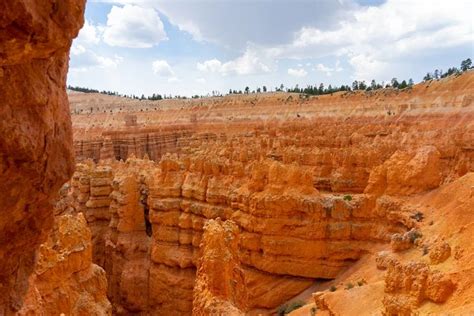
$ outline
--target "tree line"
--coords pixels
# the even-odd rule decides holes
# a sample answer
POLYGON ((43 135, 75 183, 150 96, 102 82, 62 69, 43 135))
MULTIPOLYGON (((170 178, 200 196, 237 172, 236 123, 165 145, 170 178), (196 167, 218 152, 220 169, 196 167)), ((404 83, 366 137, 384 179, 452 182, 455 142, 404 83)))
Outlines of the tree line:
MULTIPOLYGON (((402 89, 411 88, 414 84, 413 79, 404 80, 400 81, 396 78, 392 78, 388 83, 383 82, 379 83, 374 80, 367 84, 364 80, 356 80, 350 85, 333 86, 330 83, 326 88, 322 82, 318 85, 308 85, 304 88, 299 86, 298 84, 293 87, 286 87, 282 84, 274 88, 274 92, 284 92, 297 93, 309 95, 319 95, 330 94, 342 91, 372 91, 385 88, 402 89)), ((98 93, 138 100, 150 100, 152 101, 166 99, 187 99, 186 96, 175 95, 154 93, 150 96, 141 95, 140 97, 133 94, 127 95, 105 90, 101 91, 94 89, 80 87, 68 86, 68 89, 85 93, 98 93)), ((458 75, 473 68, 471 59, 467 58, 461 62, 460 68, 454 67, 449 68, 446 72, 437 68, 432 72, 428 72, 423 79, 423 81, 436 80, 453 75, 458 75)), ((265 93, 270 91, 265 85, 252 90, 247 85, 243 90, 229 89, 227 95, 258 93, 265 93)), ((203 95, 194 95, 190 98, 195 99, 207 97, 220 97, 224 95, 218 91, 213 90, 211 94, 203 95)))
POLYGON ((427 81, 435 79, 435 80, 447 77, 453 75, 458 75, 473 68, 472 63, 472 59, 468 58, 462 61, 459 69, 455 67, 447 68, 449 69, 445 72, 444 73, 442 69, 436 69, 432 72, 429 72, 424 76, 423 81, 427 81))

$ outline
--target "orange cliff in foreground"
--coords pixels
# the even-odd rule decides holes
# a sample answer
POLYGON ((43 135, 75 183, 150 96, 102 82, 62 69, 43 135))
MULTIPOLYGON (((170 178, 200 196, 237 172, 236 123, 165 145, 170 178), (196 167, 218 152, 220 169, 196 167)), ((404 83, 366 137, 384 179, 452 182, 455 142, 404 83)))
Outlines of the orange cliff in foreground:
POLYGON ((301 300, 306 306, 292 312, 297 315, 396 315, 453 313, 463 315, 474 311, 472 284, 474 280, 470 244, 474 214, 473 174, 474 170, 474 75, 472 71, 456 76, 417 85, 411 89, 345 93, 308 98, 294 94, 263 94, 194 100, 130 101, 115 97, 74 93, 70 96, 78 164, 70 185, 68 195, 61 203, 84 215, 92 232, 93 260, 105 269, 108 281, 108 296, 117 315, 143 313, 155 315, 269 314, 281 305, 301 300))
POLYGON ((53 225, 53 208, 50 203, 63 183, 69 179, 74 170, 74 155, 69 107, 66 91, 66 77, 68 69, 69 51, 73 38, 76 37, 84 21, 85 0, 41 1, 17 0, 0 1, 0 180, 0 315, 10 315, 16 313, 22 306, 24 296, 28 290, 28 280, 31 273, 35 271, 36 253, 40 244, 45 241, 53 225))

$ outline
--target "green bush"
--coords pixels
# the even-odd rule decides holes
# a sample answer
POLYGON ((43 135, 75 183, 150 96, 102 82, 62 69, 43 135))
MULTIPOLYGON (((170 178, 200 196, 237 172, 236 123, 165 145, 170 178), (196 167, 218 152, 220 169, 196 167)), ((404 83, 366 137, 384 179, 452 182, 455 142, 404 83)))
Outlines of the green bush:
POLYGON ((350 195, 344 195, 343 200, 347 201, 351 201, 352 200, 352 196, 350 195))
POLYGON ((332 285, 334 286, 331 286, 329 290, 332 292, 335 292, 337 288, 335 287, 337 286, 332 285))
POLYGON ((354 286, 350 281, 347 285, 346 283, 346 290, 349 290, 353 288, 354 286))

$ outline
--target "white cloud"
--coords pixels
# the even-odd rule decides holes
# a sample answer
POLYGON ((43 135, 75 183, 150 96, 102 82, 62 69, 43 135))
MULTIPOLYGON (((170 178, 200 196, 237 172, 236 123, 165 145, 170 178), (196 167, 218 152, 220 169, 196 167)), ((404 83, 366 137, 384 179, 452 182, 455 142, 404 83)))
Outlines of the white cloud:
POLYGON ((162 41, 167 39, 163 24, 159 16, 155 10, 150 8, 144 8, 132 5, 126 5, 122 7, 113 6, 107 17, 107 24, 104 30, 104 41, 109 45, 114 46, 134 48, 149 48, 157 44, 162 41))
POLYGON ((344 69, 340 66, 340 60, 336 61, 335 67, 333 68, 323 65, 325 64, 319 63, 317 64, 314 70, 325 73, 327 76, 331 76, 333 72, 340 72, 344 69))
POLYGON ((86 71, 90 69, 97 68, 116 68, 123 61, 122 57, 116 55, 113 57, 107 57, 96 54, 95 52, 87 48, 80 44, 74 43, 71 48, 71 59, 70 66, 72 71, 86 71))
POLYGON ((255 50, 251 49, 247 49, 243 55, 233 60, 223 63, 216 59, 207 60, 202 63, 197 63, 197 69, 202 72, 217 73, 224 75, 234 74, 241 75, 246 75, 270 72, 270 66, 262 62, 260 57, 255 50))
POLYGON ((301 68, 297 69, 289 68, 288 70, 288 74, 295 77, 305 77, 307 75, 307 71, 305 69, 301 68))
POLYGON ((164 77, 168 77, 170 81, 173 78, 175 78, 175 74, 173 70, 166 60, 157 60, 152 63, 152 68, 154 73, 159 76, 164 77))
POLYGON ((282 44, 291 40, 294 34, 303 25, 325 29, 331 28, 352 9, 357 6, 353 0, 336 1, 332 0, 304 1, 275 0, 269 1, 201 1, 139 0, 95 0, 106 2, 137 5, 155 9, 167 17, 171 23, 180 29, 189 33, 197 40, 204 40, 235 49, 243 51, 249 42, 254 44, 268 46, 282 44))
MULTIPOLYGON (((390 0, 378 7, 367 7, 359 8, 352 13, 353 18, 341 21, 338 27, 332 30, 324 30, 312 27, 304 27, 297 33, 294 42, 271 49, 274 58, 294 58, 317 57, 317 55, 329 55, 346 57, 354 69, 354 78, 368 80, 373 78, 381 79, 388 70, 388 65, 392 65, 398 62, 403 63, 405 59, 425 53, 429 51, 464 44, 472 43, 472 16, 473 2, 466 0, 454 0, 447 2, 440 2, 435 5, 426 0, 413 1, 403 0, 390 0)), ((315 66, 317 70, 329 74, 336 70, 322 65, 315 66)), ((397 71, 392 67, 390 70, 397 71)))
POLYGON ((84 24, 78 35, 78 36, 75 40, 75 42, 86 45, 89 44, 98 44, 100 41, 100 36, 99 27, 96 26, 92 24, 92 22, 85 20, 84 24))
POLYGON ((384 78, 391 75, 391 71, 389 69, 389 64, 385 62, 375 59, 373 56, 365 54, 357 54, 350 57, 349 62, 354 68, 355 74, 354 79, 362 79, 367 81, 371 80, 368 78, 376 78, 380 81, 380 78, 384 78))
POLYGON ((222 68, 222 64, 219 60, 215 59, 211 59, 211 60, 204 61, 203 63, 197 63, 197 69, 200 71, 205 72, 209 72, 213 73, 220 72, 222 68))
POLYGON ((197 83, 204 84, 206 83, 206 79, 201 77, 199 78, 198 78, 195 80, 197 83))

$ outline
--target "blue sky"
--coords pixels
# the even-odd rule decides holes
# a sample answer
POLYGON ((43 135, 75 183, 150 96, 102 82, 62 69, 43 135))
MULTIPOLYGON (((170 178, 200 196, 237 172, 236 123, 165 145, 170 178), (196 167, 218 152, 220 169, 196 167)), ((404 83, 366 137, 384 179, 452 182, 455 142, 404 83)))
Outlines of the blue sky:
POLYGON ((256 88, 264 85, 271 89, 282 84, 286 86, 316 84, 335 85, 350 84, 354 80, 367 80, 388 81, 393 77, 418 81, 429 71, 458 66, 461 60, 473 56, 474 49, 473 24, 474 0, 433 1, 429 0, 195 0, 89 0, 86 9, 86 22, 72 48, 68 84, 137 95, 145 94, 204 95, 213 91, 226 92, 230 89, 256 88))

